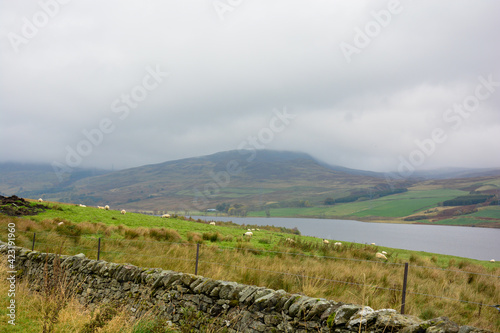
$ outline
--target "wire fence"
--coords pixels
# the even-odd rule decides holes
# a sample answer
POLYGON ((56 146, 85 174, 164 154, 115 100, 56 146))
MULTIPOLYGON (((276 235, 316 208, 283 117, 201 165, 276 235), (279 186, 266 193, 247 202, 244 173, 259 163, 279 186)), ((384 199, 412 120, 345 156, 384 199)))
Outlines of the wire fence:
MULTIPOLYGON (((67 247, 73 252, 80 251, 95 252, 97 260, 101 259, 101 255, 108 257, 125 256, 135 256, 151 258, 157 258, 194 263, 194 273, 198 275, 199 264, 214 265, 230 268, 248 270, 271 274, 276 274, 304 279, 312 279, 329 283, 349 285, 393 292, 401 292, 401 313, 404 313, 405 300, 406 294, 414 295, 465 303, 494 308, 500 312, 500 305, 488 304, 439 295, 430 294, 407 289, 407 279, 409 269, 425 269, 445 271, 457 274, 466 274, 470 276, 482 276, 500 280, 499 275, 428 266, 415 265, 407 263, 384 262, 371 260, 330 256, 324 256, 294 252, 274 251, 241 247, 216 246, 208 246, 197 243, 146 240, 118 239, 99 237, 85 237, 84 240, 94 242, 94 246, 72 245, 67 247), (229 263, 223 263, 214 261, 200 260, 200 250, 201 246, 206 250, 227 251, 238 251, 287 256, 297 256, 308 258, 349 261, 361 263, 404 267, 403 282, 402 288, 390 288, 371 284, 327 278, 322 276, 315 276, 279 271, 229 263), (118 242, 125 251, 136 244, 145 245, 150 244, 161 245, 169 247, 176 246, 196 247, 196 254, 191 258, 174 257, 164 253, 157 255, 143 254, 139 252, 108 251, 101 249, 101 241, 108 243, 118 242)), ((27 237, 31 236, 32 250, 54 247, 54 242, 45 242, 39 238, 45 234, 55 236, 49 232, 25 233, 27 237)), ((61 238, 75 241, 82 239, 80 236, 56 235, 61 238)))

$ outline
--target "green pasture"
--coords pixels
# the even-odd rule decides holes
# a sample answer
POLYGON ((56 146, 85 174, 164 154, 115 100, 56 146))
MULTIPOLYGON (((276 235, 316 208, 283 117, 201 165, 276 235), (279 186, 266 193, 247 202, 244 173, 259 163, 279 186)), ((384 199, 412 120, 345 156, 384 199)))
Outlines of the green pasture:
MULTIPOLYGON (((370 200, 336 204, 331 206, 304 207, 306 208, 295 207, 271 209, 270 214, 275 217, 280 216, 322 216, 327 217, 331 216, 338 217, 347 217, 351 218, 356 217, 404 217, 420 211, 438 206, 440 202, 454 198, 468 192, 459 190, 449 189, 419 190, 410 190, 408 192, 396 194, 370 200)), ((248 216, 265 217, 266 211, 257 211, 255 212, 249 212, 248 216)))
MULTIPOLYGON (((127 213, 123 216, 119 211, 111 210, 103 210, 91 207, 81 207, 69 204, 46 204, 51 208, 37 215, 23 217, 37 222, 45 219, 59 221, 70 221, 74 223, 88 222, 93 223, 100 222, 107 225, 123 225, 134 228, 165 228, 177 231, 181 237, 182 241, 186 241, 189 233, 195 232, 200 234, 217 232, 221 235, 216 242, 206 241, 206 245, 212 244, 222 247, 234 248, 243 245, 258 250, 275 250, 281 247, 279 243, 288 238, 315 243, 322 244, 322 240, 316 237, 297 235, 281 231, 279 227, 272 227, 244 225, 236 225, 229 222, 219 222, 214 226, 201 222, 185 220, 174 218, 164 218, 136 213, 127 213), (242 236, 249 229, 261 229, 253 231, 254 236, 248 239, 242 236)), ((491 263, 476 260, 424 252, 418 252, 419 256, 429 257, 441 267, 448 267, 450 260, 462 260, 474 262, 479 262, 483 265, 489 267, 491 263)), ((411 261, 417 252, 408 250, 377 246, 378 251, 386 251, 393 254, 392 257, 404 260, 411 261)), ((82 237, 91 237, 118 238, 123 237, 113 234, 108 236, 100 235, 82 235, 82 237)), ((341 241, 346 246, 366 246, 364 245, 341 241)), ((318 254, 314 253, 302 252, 306 254, 318 254)), ((330 239, 331 242, 340 241, 330 239)))
MULTIPOLYGON (((286 228, 275 227, 266 229, 265 227, 251 226, 250 225, 242 226, 230 223, 221 222, 217 222, 218 225, 213 226, 200 220, 201 222, 185 220, 177 218, 164 218, 136 213, 131 213, 121 214, 120 211, 112 210, 104 210, 91 207, 80 207, 76 205, 64 204, 48 204, 52 209, 47 210, 37 215, 24 217, 36 221, 41 221, 47 219, 52 219, 58 222, 67 220, 76 223, 88 222, 93 223, 103 223, 107 225, 113 225, 117 226, 122 225, 135 228, 141 227, 150 228, 161 228, 172 229, 178 232, 183 240, 188 239, 188 234, 194 232, 200 234, 218 232, 227 239, 218 239, 218 245, 225 246, 236 246, 235 241, 243 241, 257 248, 264 249, 269 249, 276 245, 283 239, 296 237, 297 235, 285 232, 275 232, 286 228), (248 239, 242 236, 249 229, 261 229, 258 231, 254 231, 254 236, 248 239)), ((302 236, 309 241, 320 242, 322 241, 314 237, 302 236)), ((207 217, 208 222, 212 219, 211 217, 207 217)), ((215 221, 216 217, 212 217, 215 221)))
POLYGON ((486 207, 480 208, 479 211, 471 214, 469 216, 481 217, 490 218, 500 219, 500 206, 488 206, 486 207))
POLYGON ((427 222, 430 224, 453 225, 472 225, 480 223, 484 223, 484 221, 473 219, 475 218, 463 217, 457 217, 459 218, 454 218, 436 221, 437 222, 427 222))

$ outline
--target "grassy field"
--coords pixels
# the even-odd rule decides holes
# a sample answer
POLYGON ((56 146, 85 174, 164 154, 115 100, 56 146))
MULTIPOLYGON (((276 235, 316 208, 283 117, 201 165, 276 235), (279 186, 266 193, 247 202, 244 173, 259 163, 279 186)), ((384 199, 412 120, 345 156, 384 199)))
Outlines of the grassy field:
POLYGON ((484 223, 484 221, 478 220, 471 217, 458 217, 460 218, 446 219, 440 220, 436 222, 432 222, 428 220, 420 221, 418 222, 429 224, 451 225, 468 226, 473 225, 477 225, 483 223, 484 223))
MULTIPOLYGON (((453 216, 437 219, 431 214, 426 218, 411 222, 406 221, 405 218, 415 215, 427 216, 428 212, 436 209, 440 210, 445 208, 438 206, 441 202, 469 193, 463 190, 438 188, 430 186, 421 186, 411 189, 407 192, 374 199, 349 203, 341 203, 330 206, 300 207, 292 207, 269 209, 270 217, 312 217, 319 218, 352 219, 364 221, 378 222, 421 223, 451 225, 462 225, 488 227, 500 227, 500 207, 496 206, 479 207, 477 212, 460 216, 453 216)), ((250 211, 247 216, 258 217, 266 217, 267 213, 264 209, 259 211, 250 211)))
MULTIPOLYGON (((11 222, 16 224, 17 245, 30 248, 36 231, 36 250, 55 252, 61 248, 64 254, 84 253, 89 258, 96 258, 97 238, 102 237, 101 259, 112 262, 125 262, 144 267, 155 267, 193 273, 197 242, 201 244, 199 274, 209 277, 302 293, 310 296, 368 305, 374 308, 400 308, 403 262, 410 262, 410 268, 406 312, 425 319, 445 315, 462 325, 466 324, 500 331, 500 319, 496 309, 485 306, 479 307, 476 303, 497 304, 500 299, 500 264, 442 255, 343 242, 342 247, 333 247, 333 240, 326 246, 321 239, 296 235, 290 230, 271 227, 242 226, 220 222, 215 226, 200 222, 175 218, 163 219, 159 217, 128 213, 124 215, 112 210, 108 211, 63 204, 49 203, 50 209, 39 215, 21 218, 0 217, 0 225, 4 227, 11 222), (382 262, 375 260, 375 252, 388 251, 388 260, 382 262), (241 236, 248 228, 255 229, 253 238, 241 236), (474 303, 465 303, 446 299, 464 300, 474 303), (435 295, 439 297, 429 297, 421 294, 435 295)), ((43 301, 33 301, 30 308, 20 310, 19 322, 32 327, 40 327, 44 315, 36 315, 38 307, 43 307, 43 301)), ((71 318, 80 327, 92 319, 92 314, 83 310, 74 310, 79 305, 69 302, 63 310, 69 313, 60 318, 71 318)), ((117 315, 116 323, 124 323, 123 332, 134 332, 134 323, 126 323, 117 315)), ((0 238, 5 241, 5 233, 0 238)))
MULTIPOLYGON (((435 207, 441 202, 463 194, 468 192, 459 190, 449 189, 434 189, 430 190, 409 190, 408 192, 396 194, 370 200, 348 203, 341 203, 330 206, 325 206, 298 208, 279 208, 270 210, 271 216, 300 216, 349 217, 386 217, 390 218, 403 217, 410 215, 423 210, 435 207)), ((266 216, 266 211, 258 211, 256 212, 250 212, 248 216, 266 216)))
POLYGON ((500 206, 490 206, 488 207, 484 207, 480 208, 478 212, 470 214, 470 216, 476 217, 495 218, 497 219, 500 218, 500 206))
POLYGON ((490 227, 500 227, 500 207, 496 206, 489 206, 485 207, 479 207, 478 211, 476 212, 451 218, 447 218, 436 220, 431 215, 428 219, 417 221, 420 223, 432 224, 451 225, 471 226, 490 227))
POLYGON ((349 215, 362 217, 367 216, 396 217, 402 217, 410 215, 423 210, 435 207, 441 202, 449 198, 453 198, 463 193, 464 191, 450 190, 416 191, 412 190, 407 192, 380 198, 365 203, 367 207, 349 215))

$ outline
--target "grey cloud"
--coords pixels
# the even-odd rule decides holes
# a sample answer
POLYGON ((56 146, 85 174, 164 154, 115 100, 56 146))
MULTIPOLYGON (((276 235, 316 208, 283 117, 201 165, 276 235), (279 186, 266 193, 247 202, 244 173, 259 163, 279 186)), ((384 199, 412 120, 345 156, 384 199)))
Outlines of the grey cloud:
POLYGON ((328 162, 355 168, 382 171, 395 170, 399 156, 407 156, 416 148, 415 141, 427 139, 434 128, 443 128, 449 137, 421 167, 474 166, 492 167, 500 165, 500 158, 490 152, 498 150, 500 90, 495 92, 455 130, 442 116, 445 111, 474 92, 479 76, 491 76, 500 82, 498 63, 500 51, 495 35, 500 27, 496 15, 500 9, 500 3, 488 1, 401 2, 402 9, 380 33, 348 63, 339 46, 342 42, 353 43, 356 29, 362 29, 375 18, 372 13, 387 9, 390 1, 329 2, 321 1, 243 1, 221 21, 211 1, 149 1, 69 2, 16 53, 9 42, 8 33, 21 34, 24 16, 29 19, 40 9, 39 2, 0 2, 0 121, 0 139, 4 142, 17 137, 22 147, 0 147, 0 161, 64 162, 68 146, 74 148, 87 137, 82 133, 97 128, 103 119, 110 119, 113 127, 82 161, 82 166, 122 168, 233 149, 269 125, 273 109, 285 107, 297 117, 283 132, 277 133, 265 148, 306 151, 328 162), (112 108, 112 103, 141 84, 148 67, 158 66, 170 75, 122 119, 112 108))

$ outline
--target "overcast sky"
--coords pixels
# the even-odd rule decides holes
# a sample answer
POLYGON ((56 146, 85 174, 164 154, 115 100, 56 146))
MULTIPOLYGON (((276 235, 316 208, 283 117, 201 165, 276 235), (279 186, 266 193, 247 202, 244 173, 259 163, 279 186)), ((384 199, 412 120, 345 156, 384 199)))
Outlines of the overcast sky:
POLYGON ((301 151, 329 163, 363 170, 390 171, 404 168, 425 169, 440 167, 500 167, 500 45, 498 35, 500 28, 500 1, 410 1, 242 0, 130 1, 58 0, 20 1, 0 0, 0 161, 49 163, 71 169, 78 166, 118 169, 237 149, 261 148, 301 151))

